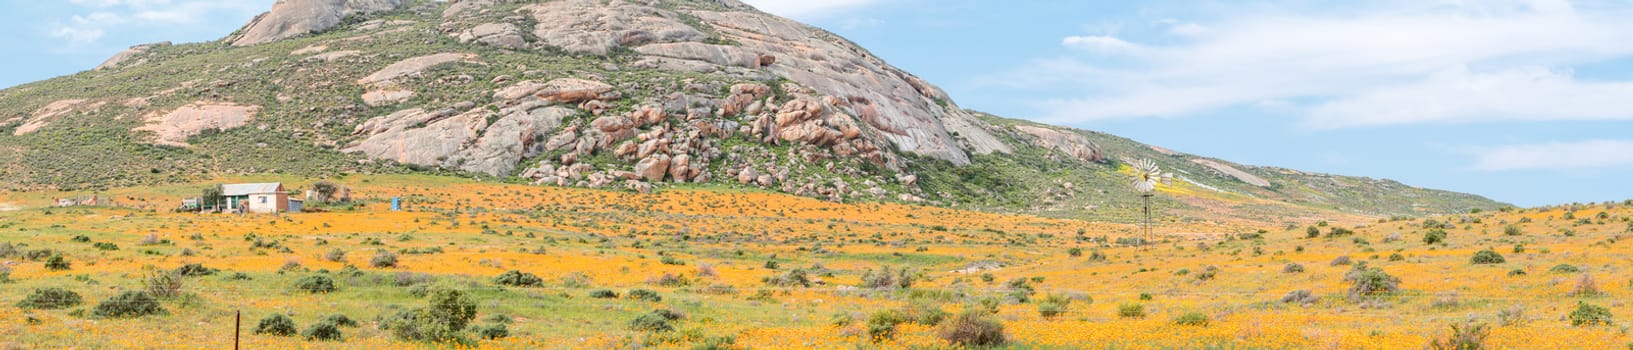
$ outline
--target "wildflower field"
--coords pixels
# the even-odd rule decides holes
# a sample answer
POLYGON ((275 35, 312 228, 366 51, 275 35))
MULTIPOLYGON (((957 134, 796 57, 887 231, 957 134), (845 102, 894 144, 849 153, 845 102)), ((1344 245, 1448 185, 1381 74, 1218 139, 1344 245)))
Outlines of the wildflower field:
MULTIPOLYGON (((1633 247, 1633 203, 1580 204, 1416 218, 1383 218, 1333 213, 1262 220, 1163 216, 1149 244, 1137 246, 1139 226, 884 203, 834 203, 773 193, 715 188, 675 188, 651 194, 491 183, 432 176, 353 176, 338 180, 353 189, 356 202, 311 205, 327 212, 272 215, 196 214, 169 210, 206 184, 123 189, 106 192, 116 206, 50 208, 52 193, 0 193, 0 302, 0 348, 231 348, 238 316, 242 348, 725 348, 758 349, 815 348, 1281 349, 1394 349, 1475 344, 1490 349, 1623 349, 1632 347, 1633 247), (404 199, 404 211, 389 211, 391 197, 404 199)), ((303 188, 316 180, 274 178, 289 187, 303 188)))

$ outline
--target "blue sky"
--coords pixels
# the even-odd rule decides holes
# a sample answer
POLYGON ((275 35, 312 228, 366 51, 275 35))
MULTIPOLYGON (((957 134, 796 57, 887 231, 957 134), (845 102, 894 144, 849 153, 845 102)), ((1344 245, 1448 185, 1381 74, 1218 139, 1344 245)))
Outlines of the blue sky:
MULTIPOLYGON (((1103 131, 1182 151, 1250 164, 1398 180, 1411 185, 1468 192, 1522 205, 1633 199, 1633 20, 1633 4, 1603 1, 1327 1, 1182 1, 747 0, 762 9, 817 25, 852 39, 888 61, 944 87, 961 106, 1001 115, 1103 131)), ((0 87, 86 70, 129 45, 159 41, 193 42, 220 38, 270 6, 273 0, 85 0, 39 1, 5 0, 8 11, 0 15, 0 44, 14 49, 1 59, 0 87)))

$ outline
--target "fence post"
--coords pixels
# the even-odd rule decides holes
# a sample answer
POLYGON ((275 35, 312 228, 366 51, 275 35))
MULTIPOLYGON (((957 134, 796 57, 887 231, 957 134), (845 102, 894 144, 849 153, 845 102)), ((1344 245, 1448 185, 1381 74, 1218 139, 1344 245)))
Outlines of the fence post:
POLYGON ((239 350, 239 334, 241 330, 241 310, 235 310, 235 326, 233 339, 234 345, 233 350, 239 350))

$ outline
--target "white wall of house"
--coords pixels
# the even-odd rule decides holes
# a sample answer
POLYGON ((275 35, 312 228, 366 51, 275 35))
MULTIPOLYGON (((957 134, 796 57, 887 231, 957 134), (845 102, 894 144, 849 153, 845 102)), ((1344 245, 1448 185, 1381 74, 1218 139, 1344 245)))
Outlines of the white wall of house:
POLYGON ((278 213, 278 195, 271 193, 265 194, 251 194, 249 197, 249 206, 246 208, 249 213, 278 213))

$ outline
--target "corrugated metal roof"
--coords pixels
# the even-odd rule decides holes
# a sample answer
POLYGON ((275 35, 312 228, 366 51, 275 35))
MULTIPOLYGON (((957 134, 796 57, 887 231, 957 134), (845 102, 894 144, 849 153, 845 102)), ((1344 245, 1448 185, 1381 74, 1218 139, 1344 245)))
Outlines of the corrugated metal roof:
POLYGON ((252 183, 250 184, 227 184, 223 186, 223 196, 240 196, 253 194, 276 193, 281 185, 281 183, 252 183))

